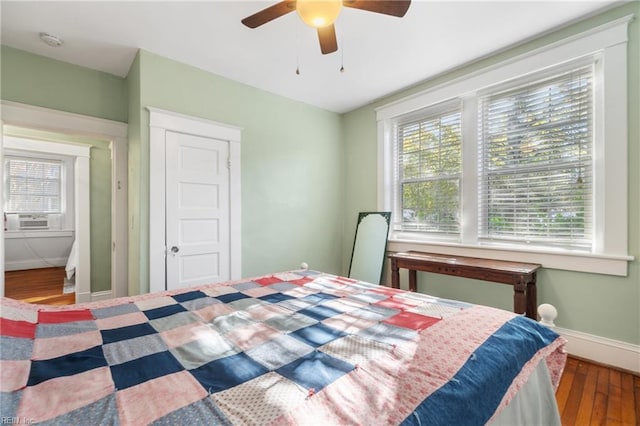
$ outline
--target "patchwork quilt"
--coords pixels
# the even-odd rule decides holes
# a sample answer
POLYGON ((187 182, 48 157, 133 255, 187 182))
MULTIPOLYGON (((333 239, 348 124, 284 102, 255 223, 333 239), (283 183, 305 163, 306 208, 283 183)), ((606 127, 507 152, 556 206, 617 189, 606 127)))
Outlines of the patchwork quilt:
POLYGON ((65 307, 30 305, 5 298, 1 300, 0 331, 0 416, 12 423, 91 424, 484 424, 501 411, 511 400, 540 362, 546 362, 556 387, 564 366, 563 339, 552 331, 527 318, 506 311, 387 288, 319 272, 304 270, 269 275, 258 278, 65 307))

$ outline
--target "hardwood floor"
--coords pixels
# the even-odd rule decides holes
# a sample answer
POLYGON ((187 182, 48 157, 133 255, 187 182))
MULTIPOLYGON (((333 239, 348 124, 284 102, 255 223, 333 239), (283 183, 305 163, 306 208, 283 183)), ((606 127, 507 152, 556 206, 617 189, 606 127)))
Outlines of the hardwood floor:
POLYGON ((53 268, 42 268, 27 270, 5 272, 5 296, 8 297, 30 303, 53 305, 66 305, 75 303, 75 293, 63 294, 63 289, 65 273, 65 267, 55 267, 53 268))
POLYGON ((640 376, 588 362, 584 360, 569 357, 567 364, 556 395, 563 425, 569 426, 576 425, 640 425, 640 376))
MULTIPOLYGON (((556 395, 562 421, 564 426, 603 425, 622 425, 627 426, 640 425, 640 376, 596 364, 569 356, 567 364, 556 395)), ((58 268, 47 268, 25 271, 13 271, 5 272, 5 296, 28 302, 55 305, 73 304, 75 300, 75 293, 62 294, 64 275, 64 267, 58 268)))

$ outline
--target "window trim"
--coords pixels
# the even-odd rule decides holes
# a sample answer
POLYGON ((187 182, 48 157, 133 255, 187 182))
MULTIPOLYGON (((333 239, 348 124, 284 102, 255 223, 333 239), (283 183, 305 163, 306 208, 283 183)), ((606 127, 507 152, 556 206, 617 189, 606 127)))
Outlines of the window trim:
MULTIPOLYGON (((391 211, 393 184, 393 123, 398 117, 459 97, 465 104, 462 120, 476 120, 477 112, 476 97, 488 89, 528 77, 535 78, 540 74, 568 63, 593 58, 597 67, 594 98, 596 109, 594 120, 594 174, 604 177, 595 182, 594 211, 594 243, 591 253, 564 249, 530 248, 521 245, 493 244, 489 246, 477 241, 477 223, 471 223, 465 212, 478 211, 477 197, 462 197, 462 223, 464 240, 458 242, 420 237, 413 234, 392 231, 390 235, 390 250, 409 249, 540 263, 549 268, 627 276, 628 264, 634 258, 627 254, 628 246, 627 161, 620 162, 619 158, 627 158, 628 135, 627 128, 627 57, 628 25, 635 16, 629 15, 538 49, 409 96, 376 109, 378 125, 378 209, 391 211)), ((477 136, 470 126, 463 126, 463 164, 474 164, 477 153, 477 136)), ((475 194, 477 187, 477 178, 463 179, 462 193, 475 194)), ((477 175, 477 170, 463 169, 463 176, 477 175)))

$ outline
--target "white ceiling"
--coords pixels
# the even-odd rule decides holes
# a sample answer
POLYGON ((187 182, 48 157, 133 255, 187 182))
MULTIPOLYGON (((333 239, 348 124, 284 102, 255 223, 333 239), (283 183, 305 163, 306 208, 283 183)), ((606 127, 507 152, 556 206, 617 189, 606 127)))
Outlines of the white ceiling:
POLYGON ((192 2, 144 1, 139 2, 97 1, 1 1, 2 44, 48 57, 125 77, 139 47, 146 50, 279 95, 337 112, 346 112, 433 76, 617 4, 610 1, 436 1, 414 0, 405 18, 397 18, 354 9, 344 8, 336 23, 339 51, 329 55, 321 55, 315 31, 301 23, 295 11, 255 29, 248 29, 240 23, 241 19, 277 2, 275 1, 196 1, 192 2), (64 45, 55 49, 39 41, 39 32, 47 32, 63 39, 64 45))

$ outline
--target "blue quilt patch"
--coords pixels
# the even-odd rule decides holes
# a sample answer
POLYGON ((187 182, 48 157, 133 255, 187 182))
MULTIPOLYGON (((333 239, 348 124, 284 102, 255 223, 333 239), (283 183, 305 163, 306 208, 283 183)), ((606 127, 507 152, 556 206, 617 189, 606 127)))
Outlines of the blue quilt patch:
POLYGON ((63 376, 69 376, 87 371, 108 365, 101 346, 97 346, 89 349, 55 358, 44 360, 36 360, 31 362, 31 368, 28 381, 27 386, 32 386, 50 379, 63 376))
POLYGON ((180 302, 184 302, 188 301, 205 297, 210 297, 201 291, 193 291, 191 292, 190 292, 179 294, 172 296, 176 301, 180 302))
POLYGON ((307 389, 313 389, 315 393, 323 388, 354 369, 355 366, 345 361, 340 360, 320 351, 314 351, 276 370, 276 372, 307 389))
POLYGON ((144 311, 143 311, 147 318, 151 320, 166 317, 178 313, 188 311, 182 305, 178 304, 174 304, 144 311))
POLYGON ((116 389, 121 390, 145 382, 149 380, 178 372, 184 370, 180 363, 175 359, 171 353, 165 351, 132 360, 118 365, 114 365, 110 367, 113 379, 116 389))
POLYGON ((209 393, 219 392, 253 379, 268 372, 266 368, 243 353, 238 354, 216 360, 189 371, 209 393))
POLYGON ((103 344, 107 344, 130 339, 146 335, 153 334, 157 332, 149 323, 141 323, 143 324, 138 324, 114 329, 102 330, 100 332, 102 336, 103 344))
POLYGON ((346 336, 346 334, 342 332, 327 326, 321 323, 318 323, 292 332, 290 335, 299 339, 311 346, 318 347, 330 342, 338 338, 346 336))

